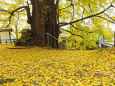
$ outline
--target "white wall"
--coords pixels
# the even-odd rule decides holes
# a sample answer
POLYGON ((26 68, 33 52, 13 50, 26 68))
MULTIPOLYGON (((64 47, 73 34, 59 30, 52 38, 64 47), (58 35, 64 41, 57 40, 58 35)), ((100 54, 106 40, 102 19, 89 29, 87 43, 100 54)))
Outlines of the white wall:
POLYGON ((0 36, 1 40, 10 40, 9 32, 7 31, 5 32, 0 32, 0 36))

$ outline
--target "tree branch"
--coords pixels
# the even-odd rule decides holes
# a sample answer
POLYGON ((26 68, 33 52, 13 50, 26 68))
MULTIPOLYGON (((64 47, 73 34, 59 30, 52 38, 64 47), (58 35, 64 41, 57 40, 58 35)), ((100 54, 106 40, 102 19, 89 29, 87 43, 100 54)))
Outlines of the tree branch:
POLYGON ((18 39, 18 22, 20 15, 19 17, 19 13, 18 11, 18 16, 16 22, 16 30, 15 28, 16 32, 16 39, 18 39))
POLYGON ((31 23, 31 19, 30 8, 27 6, 23 6, 21 7, 20 7, 16 9, 11 12, 10 11, 9 21, 9 25, 8 23, 7 28, 11 23, 11 19, 15 12, 21 12, 25 10, 17 11, 24 8, 26 10, 28 19, 28 23, 30 24, 31 23))
POLYGON ((70 31, 63 29, 61 29, 71 34, 72 35, 78 36, 82 38, 83 38, 83 36, 75 34, 70 31))
POLYGON ((105 20, 110 22, 114 24, 115 24, 115 22, 112 21, 105 18, 101 16, 96 16, 98 17, 105 20))
POLYGON ((113 7, 112 3, 110 6, 106 8, 102 11, 98 13, 85 17, 71 22, 67 23, 60 23, 59 27, 60 25, 60 27, 72 24, 86 19, 93 17, 95 17, 103 13, 109 9, 109 8, 113 7))
POLYGON ((3 11, 11 14, 11 12, 6 11, 8 10, 0 9, 0 11, 3 11))
MULTIPOLYGON (((78 28, 73 25, 71 25, 72 27, 81 31, 81 32, 84 31, 86 32, 86 31, 84 30, 82 30, 78 28)), ((88 33, 94 33, 92 32, 87 32, 88 33)))
POLYGON ((58 9, 59 3, 60 0, 57 0, 56 3, 56 9, 58 9))
POLYGON ((9 20, 4 20, 0 19, 0 21, 7 21, 9 20))
POLYGON ((114 21, 115 21, 114 19, 105 13, 104 13, 108 18, 114 21))
POLYGON ((91 5, 89 3, 89 8, 91 13, 93 14, 93 12, 91 8, 91 5))
POLYGON ((72 4, 67 7, 57 10, 60 11, 66 9, 70 7, 74 7, 72 6, 79 4, 78 3, 72 4))

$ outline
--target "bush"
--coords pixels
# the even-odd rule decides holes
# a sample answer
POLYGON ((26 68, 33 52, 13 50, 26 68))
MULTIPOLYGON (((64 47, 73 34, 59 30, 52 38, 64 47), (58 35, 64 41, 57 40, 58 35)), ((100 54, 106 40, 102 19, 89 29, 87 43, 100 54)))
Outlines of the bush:
POLYGON ((29 37, 27 38, 22 38, 14 40, 15 47, 16 46, 30 46, 31 45, 30 40, 32 38, 29 37))

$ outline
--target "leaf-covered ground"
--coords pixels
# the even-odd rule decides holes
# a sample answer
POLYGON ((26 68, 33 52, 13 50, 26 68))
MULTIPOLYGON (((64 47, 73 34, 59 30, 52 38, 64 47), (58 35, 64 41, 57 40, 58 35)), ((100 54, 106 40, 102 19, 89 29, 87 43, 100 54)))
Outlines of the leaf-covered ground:
POLYGON ((26 48, 20 48, 12 49, 15 47, 12 45, 0 45, 0 85, 3 86, 115 86, 115 60, 115 48, 109 48, 102 50, 75 50, 58 50, 43 48, 38 47, 26 48))

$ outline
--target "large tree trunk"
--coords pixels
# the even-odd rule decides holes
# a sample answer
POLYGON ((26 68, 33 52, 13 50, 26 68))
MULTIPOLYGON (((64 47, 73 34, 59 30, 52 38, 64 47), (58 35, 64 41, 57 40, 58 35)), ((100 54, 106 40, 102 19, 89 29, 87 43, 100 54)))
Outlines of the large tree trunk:
POLYGON ((38 46, 46 46, 48 45, 54 48, 58 48, 58 39, 57 41, 59 34, 59 28, 58 26, 56 17, 57 13, 57 9, 55 3, 54 5, 54 0, 42 0, 42 3, 41 0, 33 0, 31 1, 32 3, 33 8, 32 11, 32 19, 31 26, 33 34, 34 41, 35 39, 36 41, 38 46))

